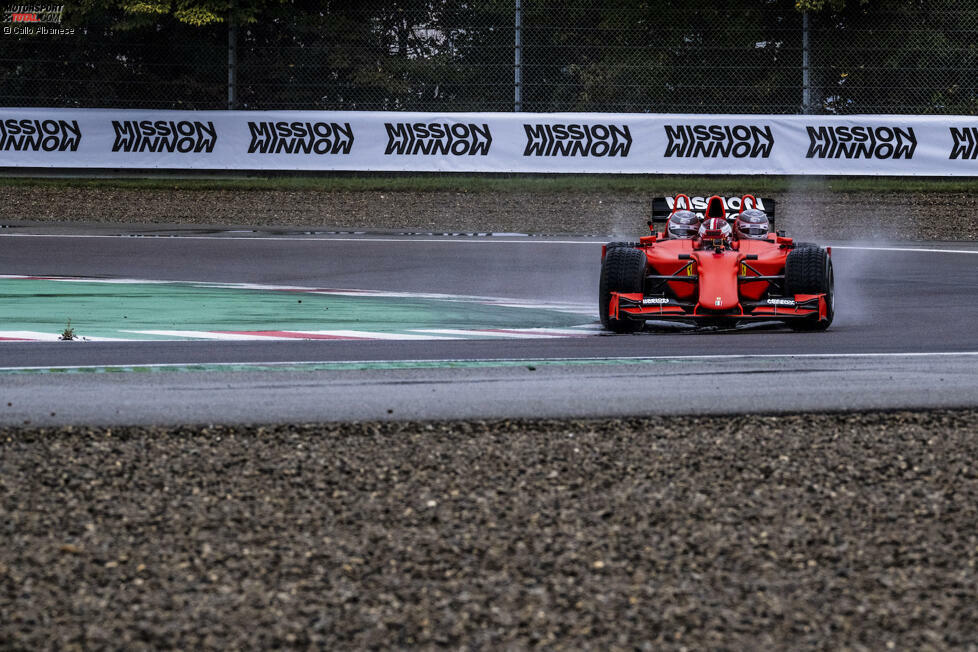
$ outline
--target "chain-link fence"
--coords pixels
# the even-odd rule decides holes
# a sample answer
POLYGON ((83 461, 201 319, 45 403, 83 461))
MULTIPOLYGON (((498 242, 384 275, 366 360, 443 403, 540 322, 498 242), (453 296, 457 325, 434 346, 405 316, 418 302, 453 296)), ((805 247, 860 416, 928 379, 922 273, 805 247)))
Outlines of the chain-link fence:
POLYGON ((978 114, 978 12, 955 0, 891 0, 880 7, 851 2, 843 12, 820 11, 803 17, 791 0, 741 0, 737 2, 589 0, 403 0, 399 2, 294 2, 268 5, 253 22, 231 29, 228 22, 198 29, 163 16, 152 26, 126 30, 117 27, 124 14, 65 11, 75 35, 29 35, 6 29, 0 40, 0 105, 22 106, 217 109, 304 109, 336 110, 677 112, 681 113, 813 113, 978 114))

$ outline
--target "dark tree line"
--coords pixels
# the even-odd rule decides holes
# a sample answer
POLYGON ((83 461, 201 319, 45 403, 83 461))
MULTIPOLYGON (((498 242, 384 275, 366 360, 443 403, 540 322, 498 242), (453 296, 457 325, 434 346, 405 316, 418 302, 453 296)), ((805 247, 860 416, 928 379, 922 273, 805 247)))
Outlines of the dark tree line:
MULTIPOLYGON (((7 106, 60 106, 215 109, 227 107, 229 25, 236 25, 238 108, 464 111, 512 111, 514 106, 515 60, 514 0, 329 0, 240 0, 168 1, 86 0, 67 7, 64 23, 76 32, 65 36, 2 35, 0 53, 0 101, 7 106)), ((802 111, 802 9, 808 10, 810 93, 814 113, 977 113, 978 105, 974 35, 978 29, 978 10, 956 0, 730 0, 521 0, 521 109, 527 111, 794 113, 802 111)))

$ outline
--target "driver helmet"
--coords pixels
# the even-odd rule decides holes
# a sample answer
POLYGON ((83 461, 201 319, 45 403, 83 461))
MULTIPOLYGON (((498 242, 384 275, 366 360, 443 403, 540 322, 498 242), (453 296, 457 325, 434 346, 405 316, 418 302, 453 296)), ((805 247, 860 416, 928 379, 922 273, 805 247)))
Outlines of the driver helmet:
POLYGON ((742 211, 737 217, 733 228, 738 238, 755 239, 763 239, 767 237, 770 229, 770 223, 765 213, 761 210, 752 208, 742 211))
POLYGON ((696 237, 700 224, 700 219, 694 212, 687 210, 677 210, 669 216, 667 230, 669 237, 675 238, 688 239, 696 237))
POLYGON ((732 234, 732 229, 728 222, 722 218, 709 218, 703 222, 699 229, 699 237, 703 246, 728 246, 730 242, 732 234))

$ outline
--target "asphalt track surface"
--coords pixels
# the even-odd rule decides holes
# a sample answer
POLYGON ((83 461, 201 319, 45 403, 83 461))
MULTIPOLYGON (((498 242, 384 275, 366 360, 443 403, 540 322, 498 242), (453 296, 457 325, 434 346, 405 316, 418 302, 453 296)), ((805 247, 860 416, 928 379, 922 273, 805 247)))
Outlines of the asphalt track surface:
MULTIPOLYGON (((974 300, 978 279, 978 248, 972 243, 866 243, 832 242, 837 286, 837 317, 827 333, 800 333, 766 328, 721 332, 649 331, 635 335, 564 339, 429 341, 161 342, 5 343, 0 348, 0 370, 27 367, 80 368, 74 373, 4 373, 0 422, 14 424, 120 423, 279 422, 390 419, 597 416, 893 408, 964 407, 978 405, 978 312, 974 300), (161 373, 83 373, 106 367, 140 367, 161 373)), ((595 303, 600 243, 585 239, 412 234, 359 234, 87 228, 12 229, 0 238, 0 274, 10 274, 269 284, 473 295, 587 304, 595 303)))

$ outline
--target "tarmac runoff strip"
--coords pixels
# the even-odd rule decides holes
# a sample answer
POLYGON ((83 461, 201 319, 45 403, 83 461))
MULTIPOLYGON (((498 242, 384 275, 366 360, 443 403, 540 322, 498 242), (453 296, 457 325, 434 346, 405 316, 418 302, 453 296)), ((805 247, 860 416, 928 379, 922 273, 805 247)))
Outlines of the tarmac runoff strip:
POLYGON ((429 369, 457 369, 523 367, 533 370, 540 367, 612 365, 714 364, 718 361, 750 361, 774 364, 794 360, 873 359, 897 359, 978 357, 978 351, 959 352, 896 352, 828 354, 746 354, 624 357, 568 358, 535 359, 529 358, 399 360, 271 362, 257 363, 167 363, 136 365, 29 366, 0 368, 0 375, 21 374, 75 374, 205 372, 255 372, 274 371, 297 372, 429 369))
POLYGON ((106 341, 215 340, 221 341, 320 340, 422 340, 585 337, 601 333, 592 307, 579 304, 528 302, 508 298, 273 285, 22 276, 0 276, 0 342, 57 341, 68 327, 79 341, 106 341))
MULTIPOLYGON (((104 238, 121 239, 171 239, 241 241, 259 241, 348 242, 388 244, 392 243, 481 244, 488 245, 503 244, 564 245, 578 245, 593 246, 605 244, 613 238, 592 239, 585 237, 578 239, 549 239, 521 233, 470 234, 463 238, 450 234, 443 237, 426 237, 409 234, 397 236, 367 236, 359 234, 343 237, 319 237, 313 234, 298 236, 236 236, 159 234, 56 234, 0 233, 0 237, 23 238, 56 238, 79 239, 104 238)), ((832 249, 891 252, 914 252, 960 254, 978 254, 978 249, 954 249, 938 247, 883 246, 833 245, 832 249)))

